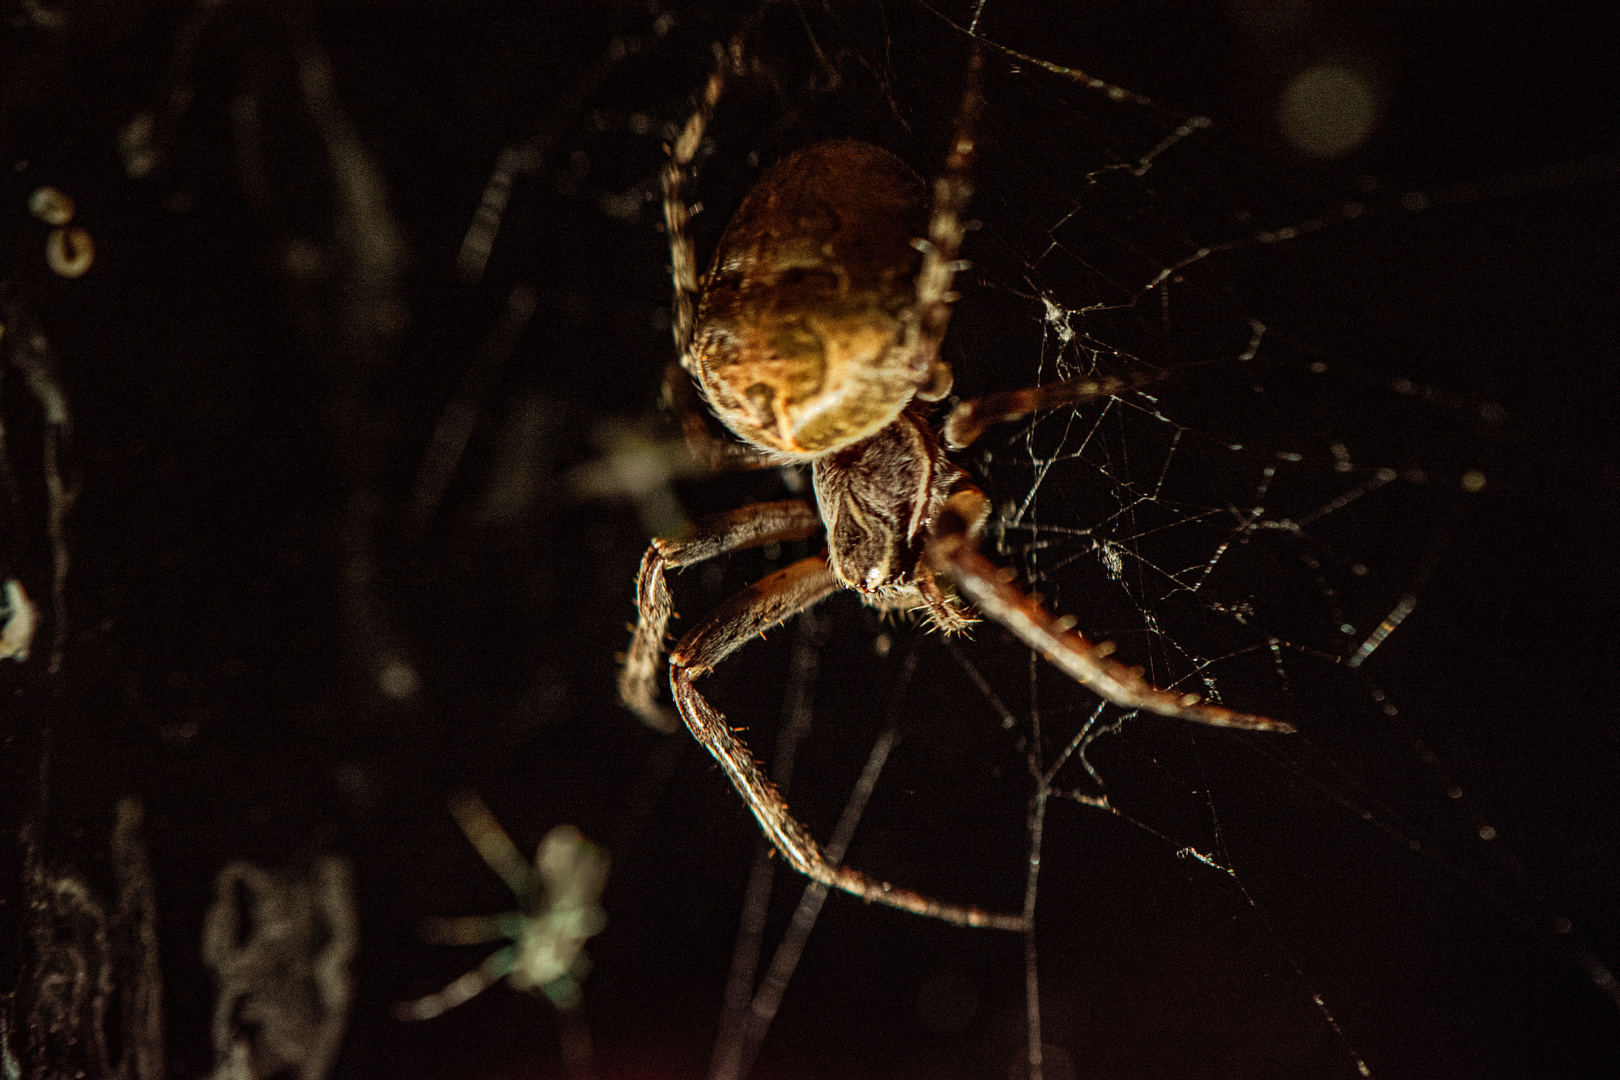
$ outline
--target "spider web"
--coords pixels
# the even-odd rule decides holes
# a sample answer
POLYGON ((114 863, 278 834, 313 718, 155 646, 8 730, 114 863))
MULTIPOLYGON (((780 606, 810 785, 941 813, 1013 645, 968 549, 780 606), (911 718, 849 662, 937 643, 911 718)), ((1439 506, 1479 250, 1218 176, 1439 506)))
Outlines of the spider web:
MULTIPOLYGON (((1229 735, 1104 707, 989 625, 965 643, 939 643, 831 601, 815 646, 844 686, 778 667, 790 699, 815 698, 819 764, 798 767, 793 805, 824 839, 879 723, 873 686, 903 680, 888 715, 910 715, 849 854, 864 870, 956 898, 1016 910, 1029 862, 1036 924, 1019 985, 1006 949, 954 941, 912 989, 925 1028, 894 1075, 974 1075, 992 1061, 1044 1075, 1386 1075, 1502 1066, 1541 1076, 1593 1068, 1592 1031, 1613 1028, 1613 983, 1597 940, 1575 931, 1568 904, 1526 868, 1496 818, 1502 773, 1469 760, 1516 718, 1490 707, 1491 658, 1465 655, 1470 636, 1422 626, 1431 608, 1444 627, 1473 595, 1448 568, 1497 529, 1485 492, 1526 481, 1503 450, 1514 438, 1500 376, 1459 342, 1437 349, 1434 330, 1403 340, 1415 313, 1357 332, 1382 296, 1423 308, 1432 274, 1448 243, 1490 243, 1502 200, 1614 178, 1612 165, 1501 160, 1372 160, 1400 177, 1308 161, 1155 100, 1188 86, 1140 55, 1109 72, 1130 90, 1068 70, 1074 51, 1051 41, 1132 39, 1102 10, 1081 24, 990 4, 980 22, 990 66, 971 237, 947 350, 964 396, 1093 374, 1157 374, 1133 394, 991 431, 965 458, 997 506, 987 543, 1036 592, 1161 683, 1297 723, 1298 736, 1229 735), (1565 987, 1556 1005, 1540 1006, 1512 984, 1565 987), (1027 832, 1032 794, 1048 807, 1037 849, 1027 832), (1043 1051, 1017 1045, 1017 1014, 1043 1051)), ((722 108, 700 184, 712 208, 698 244, 705 253, 751 171, 788 145, 833 133, 876 138, 929 171, 949 129, 971 14, 921 8, 869 21, 843 8, 813 11, 760 50, 772 89, 722 108)), ((771 738, 741 674, 716 673, 717 696, 765 761, 771 738)), ((850 980, 883 980, 843 968, 806 975, 802 1001, 828 1001, 850 980)), ((866 914, 921 953, 939 933, 866 914)))
MULTIPOLYGON (((3 660, 16 805, 52 878, 106 889, 105 816, 132 792, 147 806, 171 1063, 179 1076, 207 1070, 212 997, 197 945, 220 867, 352 861, 360 941, 345 1076, 589 1075, 627 1076, 1068 1077, 1604 1076, 1620 1054, 1613 661, 1614 412, 1616 126, 1602 31, 1478 4, 1463 18, 1416 6, 788 2, 651 5, 225 5, 25 5, 16 90, 4 364, 7 566, 47 617, 69 681, 3 660), (1289 737, 1219 731, 1106 707, 991 624, 948 642, 839 596, 728 660, 703 683, 824 846, 867 873, 950 900, 1035 915, 1032 936, 964 930, 817 891, 776 868, 743 804, 690 739, 646 731, 614 699, 614 663, 646 539, 687 517, 804 492, 793 472, 695 477, 653 402, 669 348, 668 242, 658 228, 662 155, 723 43, 758 14, 748 56, 697 157, 695 237, 701 260, 763 167, 819 137, 868 138, 932 176, 950 139, 975 17, 987 66, 971 234, 945 349, 963 396, 1098 373, 1139 379, 1129 394, 994 429, 959 459, 994 500, 986 548, 1030 590, 1155 680, 1297 724, 1289 737), (496 987, 426 1023, 400 1026, 392 1007, 439 991, 488 953, 423 944, 422 919, 497 911, 511 902, 444 812, 448 788, 475 788, 524 854, 569 822, 612 857, 577 1011, 496 987), (1310 158, 1272 122, 1291 80, 1318 65, 1363 79, 1373 128, 1339 159, 1310 158), (71 193, 100 254, 83 280, 60 278, 41 261, 48 229, 23 209, 42 183, 71 193), (73 460, 53 455, 62 395, 73 405, 73 460)), ((741 554, 672 578, 681 628, 815 542, 741 554)), ((28 896, 14 885, 2 906, 15 932, 28 896)))

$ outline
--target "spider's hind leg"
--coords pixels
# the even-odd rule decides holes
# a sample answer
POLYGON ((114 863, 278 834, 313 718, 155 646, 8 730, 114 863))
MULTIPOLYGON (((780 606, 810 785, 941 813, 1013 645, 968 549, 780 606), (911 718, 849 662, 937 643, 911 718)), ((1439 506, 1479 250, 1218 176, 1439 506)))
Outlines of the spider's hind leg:
POLYGON ((998 566, 977 549, 972 522, 983 512, 986 497, 976 488, 964 483, 948 499, 936 519, 924 557, 937 571, 952 576, 962 594, 988 618, 998 622, 1079 683, 1115 705, 1214 726, 1292 733, 1291 724, 1202 702, 1200 695, 1167 690, 1145 680, 1142 668, 1128 666, 1112 658, 1113 643, 1094 643, 1074 631, 1075 619, 1056 616, 1013 583, 1014 573, 998 566))
POLYGON ((663 645, 672 609, 665 568, 688 566, 735 550, 800 539, 812 535, 822 524, 814 508, 799 499, 746 506, 695 521, 681 537, 653 540, 642 561, 637 578, 638 621, 619 678, 620 699, 649 726, 664 732, 673 732, 679 724, 672 710, 657 701, 663 645))
POLYGON ((1023 930, 1022 916, 992 914, 975 907, 943 903, 827 862, 807 828, 793 818, 781 796, 756 765, 749 750, 718 711, 712 707, 694 685, 697 677, 711 670, 749 639, 823 600, 840 586, 824 553, 802 560, 755 583, 717 608, 681 640, 671 654, 671 685, 680 713, 691 733, 710 751, 747 803, 769 840, 794 868, 816 881, 862 898, 961 925, 1023 930))

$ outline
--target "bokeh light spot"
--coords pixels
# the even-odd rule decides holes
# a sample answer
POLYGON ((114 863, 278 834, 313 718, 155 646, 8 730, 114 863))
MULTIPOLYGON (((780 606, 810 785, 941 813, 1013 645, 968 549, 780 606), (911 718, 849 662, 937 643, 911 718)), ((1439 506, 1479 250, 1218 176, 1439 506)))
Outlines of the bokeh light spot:
POLYGON ((1296 75, 1282 92, 1278 104, 1277 121, 1282 134, 1295 148, 1310 156, 1323 159, 1340 158, 1356 149, 1375 131, 1381 120, 1381 103, 1372 79, 1366 74, 1350 66, 1336 63, 1313 66, 1296 75))

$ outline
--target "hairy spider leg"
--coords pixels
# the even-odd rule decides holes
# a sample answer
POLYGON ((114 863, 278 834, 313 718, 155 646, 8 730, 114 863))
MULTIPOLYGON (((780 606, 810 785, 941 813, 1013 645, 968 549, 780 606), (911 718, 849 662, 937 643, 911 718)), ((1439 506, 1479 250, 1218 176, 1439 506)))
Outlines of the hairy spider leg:
POLYGON ((973 193, 972 173, 976 157, 975 138, 977 121, 984 102, 980 90, 982 57, 976 44, 970 55, 954 135, 943 173, 934 181, 932 211, 926 241, 916 242, 924 254, 916 285, 919 326, 919 347, 932 357, 932 384, 919 390, 916 397, 927 402, 941 400, 951 391, 952 375, 950 367, 940 357, 940 350, 951 315, 951 305, 958 297, 952 289, 955 273, 967 265, 956 261, 966 230, 961 218, 973 193))
POLYGON ((806 558, 761 580, 731 597, 682 638, 671 655, 671 687, 681 714, 692 734, 710 751, 749 806, 766 836, 795 869, 816 881, 864 899, 960 925, 1021 931, 1025 926, 1023 916, 996 914, 971 906, 944 903, 827 862, 808 829, 792 817, 780 794, 756 765, 749 750, 695 686, 696 677, 706 674, 745 642, 826 598, 841 587, 824 554, 806 558))
POLYGON ((948 449, 959 450, 971 444, 990 426, 1014 420, 1031 413, 1075 406, 1160 381, 1157 375, 1140 375, 1133 377, 1072 378, 1025 389, 988 394, 961 402, 949 414, 942 429, 948 449))
POLYGON ((736 33, 727 47, 717 51, 716 63, 699 98, 698 104, 669 150, 669 160, 663 172, 664 213, 671 253, 671 273, 675 293, 673 330, 677 356, 684 367, 692 338, 699 288, 699 270, 689 228, 691 214, 686 195, 691 176, 691 165, 713 112, 724 90, 729 69, 740 64, 744 42, 752 21, 736 33))
POLYGON ((813 506, 799 499, 755 504, 712 515, 693 523, 681 537, 653 540, 644 557, 637 576, 638 619, 619 679, 620 699, 649 726, 666 733, 676 731, 680 723, 672 710, 657 701, 664 641, 672 609, 665 569, 688 566, 729 552, 809 537, 821 528, 821 518, 813 506))
POLYGON ((716 434, 708 424, 708 410, 692 384, 689 357, 700 287, 697 257, 690 233, 691 212, 687 196, 691 180, 691 165, 714 110, 724 91, 729 70, 741 67, 744 44, 753 22, 740 28, 726 47, 717 50, 716 63, 698 100, 698 104, 669 150, 669 160, 662 174, 665 224, 670 246, 674 308, 672 330, 676 347, 676 358, 665 371, 664 400, 677 414, 687 446, 699 463, 713 471, 735 471, 766 467, 772 461, 755 447, 716 434))
POLYGON ((949 497, 935 521, 924 557, 938 572, 949 574, 965 597, 984 615, 1003 626, 1069 676, 1112 704, 1212 726, 1291 734, 1295 729, 1291 724, 1202 702, 1200 695, 1163 689, 1144 679, 1144 668, 1128 666, 1111 657, 1115 647, 1111 642, 1094 643, 1073 630, 1076 620, 1071 616, 1057 616, 1013 584, 1014 572, 996 565, 978 550, 971 535, 971 523, 982 517, 988 500, 978 488, 965 484, 949 497))

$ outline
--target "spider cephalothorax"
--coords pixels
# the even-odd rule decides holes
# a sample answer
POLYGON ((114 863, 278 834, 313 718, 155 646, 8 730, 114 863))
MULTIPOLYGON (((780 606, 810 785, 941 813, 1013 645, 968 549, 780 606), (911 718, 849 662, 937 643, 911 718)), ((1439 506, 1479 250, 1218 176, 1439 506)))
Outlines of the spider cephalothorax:
MULTIPOLYGON (((950 462, 939 439, 927 421, 926 406, 914 403, 880 431, 853 445, 815 459, 814 487, 828 543, 827 555, 832 572, 842 586, 857 590, 866 602, 882 608, 924 609, 935 627, 948 631, 963 630, 971 621, 942 592, 924 556, 931 529, 950 494, 966 482, 966 473, 950 462)), ((975 536, 989 508, 984 504, 967 527, 975 536)))
POLYGON ((1077 681, 1115 705, 1218 726, 1289 732, 1288 724, 1202 702, 1198 695, 1162 688, 1075 631, 1076 619, 1052 614, 976 548, 989 501, 946 454, 969 444, 989 425, 1118 393, 1132 386, 1119 378, 1077 379, 963 401, 936 432, 928 413, 952 386, 950 367, 940 358, 971 181, 980 60, 975 52, 944 173, 928 192, 912 171, 886 150, 851 140, 818 143, 788 156, 763 174, 725 231, 708 274, 698 282, 685 200, 690 164, 740 44, 734 43, 711 76, 700 105, 675 144, 665 174, 665 214, 671 243, 679 363, 671 365, 665 387, 697 457, 715 467, 750 468, 782 461, 812 462, 817 506, 794 500, 749 506, 698 521, 679 537, 652 541, 637 580, 638 622, 619 682, 622 699, 651 725, 672 731, 677 720, 657 698, 663 645, 671 609, 665 571, 745 548, 805 538, 824 528, 828 548, 756 582, 703 617, 669 653, 669 684, 680 720, 711 751, 780 853, 807 876, 864 898, 959 923, 1020 929, 1024 918, 937 901, 828 863, 807 830, 792 817, 737 735, 694 684, 750 638, 846 587, 877 608, 922 610, 937 628, 958 632, 973 623, 962 602, 1001 624, 1077 681), (717 438, 703 422, 705 404, 741 442, 717 438))

